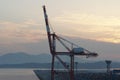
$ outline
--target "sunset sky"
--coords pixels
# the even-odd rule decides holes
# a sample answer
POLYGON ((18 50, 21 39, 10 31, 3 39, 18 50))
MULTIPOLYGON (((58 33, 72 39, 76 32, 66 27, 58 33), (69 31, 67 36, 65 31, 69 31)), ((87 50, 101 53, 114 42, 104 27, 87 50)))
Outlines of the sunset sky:
POLYGON ((14 52, 26 52, 31 54, 48 53, 50 53, 49 52, 45 29, 45 25, 42 7, 44 5, 46 5, 47 11, 49 18, 50 25, 51 25, 56 33, 65 37, 68 37, 76 43, 79 44, 84 47, 94 51, 100 53, 100 55, 97 59, 108 59, 115 60, 119 61, 120 55, 120 4, 120 0, 0 0, 0 50, 0 54, 2 54, 14 52))

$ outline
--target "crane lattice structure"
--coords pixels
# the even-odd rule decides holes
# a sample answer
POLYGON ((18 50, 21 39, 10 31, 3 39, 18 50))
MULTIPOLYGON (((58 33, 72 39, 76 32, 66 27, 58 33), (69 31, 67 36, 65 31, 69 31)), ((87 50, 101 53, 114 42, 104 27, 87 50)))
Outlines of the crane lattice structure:
MULTIPOLYGON (((96 57, 97 55, 97 53, 95 53, 88 51, 88 50, 78 46, 78 45, 75 44, 57 35, 55 35, 57 34, 53 32, 53 34, 51 31, 49 26, 48 17, 46 12, 46 8, 44 5, 43 7, 44 16, 45 20, 46 28, 48 39, 49 44, 50 52, 52 56, 51 72, 51 80, 55 80, 56 71, 54 66, 55 64, 55 59, 57 58, 64 67, 64 68, 68 70, 69 75, 69 79, 71 80, 75 80, 74 75, 74 57, 75 55, 80 56, 87 56, 87 57, 91 56, 96 57), (68 55, 70 58, 70 65, 68 68, 68 65, 58 56, 61 55, 68 55), (66 50, 67 51, 57 51, 56 48, 56 41, 59 41, 66 50), (69 43, 72 47, 73 48, 71 48, 65 44, 65 42, 69 43)), ((64 80, 63 78, 62 80, 64 80)))

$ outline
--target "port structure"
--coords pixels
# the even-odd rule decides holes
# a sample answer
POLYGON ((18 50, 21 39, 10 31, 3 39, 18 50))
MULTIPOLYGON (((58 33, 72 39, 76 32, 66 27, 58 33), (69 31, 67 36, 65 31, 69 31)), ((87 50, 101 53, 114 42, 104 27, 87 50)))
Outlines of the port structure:
POLYGON ((110 74, 110 64, 113 62, 110 60, 105 60, 106 64, 107 64, 106 69, 107 67, 107 73, 110 74))
MULTIPOLYGON (((69 79, 71 80, 75 80, 74 75, 74 57, 75 55, 78 56, 94 57, 98 56, 98 54, 93 52, 91 52, 84 48, 80 47, 77 45, 59 36, 54 32, 51 32, 51 30, 49 24, 48 18, 45 5, 43 7, 44 16, 45 20, 46 28, 48 39, 49 44, 50 52, 52 56, 51 71, 51 80, 55 80, 56 71, 54 66, 55 64, 55 59, 59 59, 57 60, 63 65, 66 70, 68 70, 69 75, 69 79), (70 57, 70 63, 68 68, 68 66, 59 56, 60 55, 66 55, 70 57), (59 41, 66 50, 67 51, 56 51, 56 41, 59 41), (71 46, 71 48, 66 45, 65 42, 69 43, 71 46)), ((62 80, 64 80, 63 78, 62 80)))

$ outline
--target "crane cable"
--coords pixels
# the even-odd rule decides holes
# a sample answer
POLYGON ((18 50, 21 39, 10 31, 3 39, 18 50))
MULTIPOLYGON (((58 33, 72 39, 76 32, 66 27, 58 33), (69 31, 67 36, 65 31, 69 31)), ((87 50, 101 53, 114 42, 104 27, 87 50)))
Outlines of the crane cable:
POLYGON ((49 20, 48 19, 49 26, 52 32, 55 33, 55 32, 49 20))

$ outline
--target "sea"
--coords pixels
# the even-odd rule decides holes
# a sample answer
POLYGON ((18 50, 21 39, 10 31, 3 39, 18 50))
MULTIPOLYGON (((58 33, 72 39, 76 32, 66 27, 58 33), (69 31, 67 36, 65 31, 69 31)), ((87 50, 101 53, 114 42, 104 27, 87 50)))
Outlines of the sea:
POLYGON ((0 69, 0 80, 39 80, 36 75, 35 75, 33 71, 35 69, 0 69))

